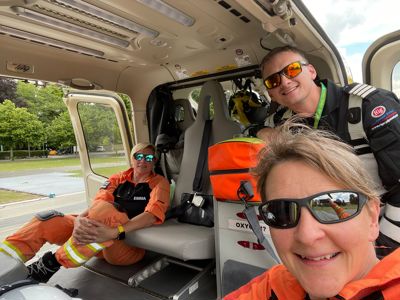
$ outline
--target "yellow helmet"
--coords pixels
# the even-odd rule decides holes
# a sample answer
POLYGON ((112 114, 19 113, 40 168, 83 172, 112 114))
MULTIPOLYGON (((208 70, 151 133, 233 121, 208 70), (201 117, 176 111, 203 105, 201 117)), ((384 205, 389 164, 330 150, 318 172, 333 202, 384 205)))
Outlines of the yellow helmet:
POLYGON ((263 123, 267 115, 268 109, 266 106, 267 103, 260 100, 259 96, 255 93, 251 91, 247 90, 240 90, 231 96, 229 100, 229 110, 231 117, 247 127, 251 124, 259 124, 263 123))

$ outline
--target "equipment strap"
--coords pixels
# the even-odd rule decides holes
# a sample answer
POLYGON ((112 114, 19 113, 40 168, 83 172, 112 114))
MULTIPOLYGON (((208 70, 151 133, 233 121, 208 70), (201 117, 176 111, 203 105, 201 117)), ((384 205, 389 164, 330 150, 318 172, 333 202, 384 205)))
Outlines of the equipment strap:
POLYGON ((207 159, 207 154, 209 142, 211 131, 211 127, 212 121, 210 120, 206 120, 204 127, 202 139, 201 146, 199 154, 198 159, 195 175, 193 182, 193 191, 196 192, 201 192, 203 187, 203 174, 207 159))
POLYGON ((269 242, 265 237, 262 232, 262 230, 260 226, 255 208, 255 207, 251 206, 247 206, 243 211, 244 214, 253 232, 256 236, 258 241, 265 249, 270 255, 274 261, 279 265, 280 261, 275 252, 273 248, 269 242))
POLYGON ((353 123, 348 122, 348 131, 350 135, 351 141, 361 139, 361 138, 365 140, 365 145, 368 145, 366 135, 363 127, 362 118, 363 120, 362 111, 362 100, 368 96, 376 91, 375 87, 365 84, 354 83, 344 88, 349 95, 348 106, 348 110, 355 108, 359 108, 361 112, 361 116, 359 122, 353 123))
POLYGON ((166 179, 170 182, 171 182, 171 178, 169 178, 168 173, 166 167, 166 152, 162 152, 161 154, 160 161, 160 166, 163 174, 166 179))
POLYGON ((237 191, 237 195, 239 199, 241 199, 245 207, 243 212, 249 224, 251 229, 257 238, 258 242, 262 245, 274 261, 278 264, 281 262, 275 253, 273 248, 269 242, 265 237, 262 232, 257 215, 255 208, 251 206, 249 206, 247 201, 253 198, 254 194, 253 189, 249 181, 241 181, 240 185, 237 191))

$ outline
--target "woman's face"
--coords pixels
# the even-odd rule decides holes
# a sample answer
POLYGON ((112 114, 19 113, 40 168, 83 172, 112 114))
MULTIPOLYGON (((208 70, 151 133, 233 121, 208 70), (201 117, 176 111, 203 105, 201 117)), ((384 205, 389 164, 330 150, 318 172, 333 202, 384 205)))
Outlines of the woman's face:
MULTIPOLYGON (((136 175, 139 175, 145 177, 149 175, 150 175, 153 170, 154 165, 156 161, 155 158, 152 162, 146 161, 145 157, 140 161, 135 159, 133 155, 132 157, 132 165, 136 175)), ((155 155, 153 154, 155 154, 152 148, 148 147, 137 152, 137 153, 141 153, 145 156, 149 154, 155 155)))
MULTIPOLYGON (((312 299, 332 297, 338 294, 346 283, 363 277, 378 261, 375 255, 373 243, 379 232, 378 224, 379 208, 377 201, 369 201, 363 208, 359 215, 345 222, 333 224, 320 224, 305 207, 301 207, 301 216, 298 224, 295 228, 285 229, 277 229, 271 228, 270 232, 275 246, 282 262, 296 278, 312 299)), ((320 192, 332 190, 346 189, 315 168, 300 161, 287 161, 274 166, 266 180, 266 197, 270 200, 282 198, 304 198, 320 192)))

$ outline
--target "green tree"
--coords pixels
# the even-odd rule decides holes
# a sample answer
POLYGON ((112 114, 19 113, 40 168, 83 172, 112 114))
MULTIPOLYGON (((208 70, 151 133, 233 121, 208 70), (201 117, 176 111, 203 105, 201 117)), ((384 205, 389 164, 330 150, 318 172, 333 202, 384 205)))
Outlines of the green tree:
POLYGON ((22 81, 18 82, 16 94, 19 99, 23 99, 27 102, 28 111, 38 116, 39 120, 48 125, 56 118, 62 113, 66 111, 66 107, 63 102, 63 92, 61 88, 57 85, 53 84, 49 84, 45 86, 37 86, 33 84, 22 81))
POLYGON ((128 95, 120 93, 117 94, 120 96, 124 103, 126 110, 128 114, 128 117, 131 121, 132 115, 132 106, 130 98, 128 95))
POLYGON ((93 105, 89 103, 79 103, 78 108, 79 114, 82 125, 83 131, 88 145, 89 151, 94 151, 98 145, 113 145, 122 143, 120 134, 116 119, 113 111, 110 106, 97 105, 93 105))
POLYGON ((53 120, 47 128, 46 132, 48 145, 50 145, 55 148, 64 148, 71 147, 76 145, 75 135, 74 134, 72 125, 69 114, 65 111, 66 112, 61 113, 58 117, 53 120))
POLYGON ((15 80, 10 79, 6 78, 0 78, 0 103, 2 103, 7 99, 13 101, 16 97, 16 88, 17 84, 15 80))
POLYGON ((36 116, 28 112, 26 108, 17 108, 14 103, 9 100, 5 100, 0 106, 0 144, 4 145, 10 149, 11 153, 11 159, 13 159, 13 150, 16 149, 17 145, 40 146, 44 140, 44 126, 38 119, 36 116))

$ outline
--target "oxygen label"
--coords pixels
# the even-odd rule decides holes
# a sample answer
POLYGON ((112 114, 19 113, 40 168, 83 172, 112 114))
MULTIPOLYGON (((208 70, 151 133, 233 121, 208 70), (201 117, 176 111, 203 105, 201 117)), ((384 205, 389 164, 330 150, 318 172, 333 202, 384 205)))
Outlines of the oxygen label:
MULTIPOLYGON (((228 228, 232 230, 239 231, 248 232, 252 232, 252 228, 251 230, 249 223, 246 220, 230 219, 228 221, 228 228)), ((269 227, 267 226, 262 222, 262 224, 260 221, 260 226, 264 235, 269 236, 270 236, 269 227)))

